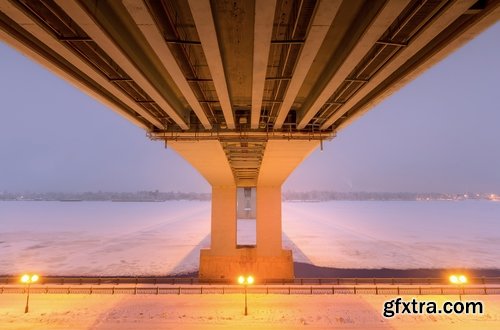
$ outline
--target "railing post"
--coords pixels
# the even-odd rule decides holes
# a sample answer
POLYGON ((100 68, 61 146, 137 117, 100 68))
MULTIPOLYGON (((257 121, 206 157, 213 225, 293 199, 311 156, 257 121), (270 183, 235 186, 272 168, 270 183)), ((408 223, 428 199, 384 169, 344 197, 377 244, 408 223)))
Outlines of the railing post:
POLYGON ((156 290, 156 295, 160 294, 159 293, 159 288, 157 285, 156 290))
POLYGON ((375 292, 377 296, 378 294, 378 288, 379 287, 375 286, 375 292))
POLYGON ((422 295, 421 287, 419 285, 419 295, 422 295))
POLYGON ((401 294, 400 293, 400 288, 401 287, 397 286, 397 295, 401 294))
POLYGON ((356 286, 353 287, 354 291, 353 289, 355 295, 356 293, 356 286))
POLYGON ((115 286, 113 286, 112 289, 112 295, 116 294, 115 293, 115 286))

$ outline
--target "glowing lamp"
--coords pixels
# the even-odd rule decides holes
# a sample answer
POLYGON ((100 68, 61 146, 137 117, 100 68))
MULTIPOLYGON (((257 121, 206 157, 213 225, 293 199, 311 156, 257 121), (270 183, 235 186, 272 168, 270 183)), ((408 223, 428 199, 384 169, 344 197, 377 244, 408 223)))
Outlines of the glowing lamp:
POLYGON ((28 274, 24 274, 21 278, 21 282, 24 283, 28 283, 30 280, 30 276, 28 274))
POLYGON ((246 277, 242 275, 238 277, 238 282, 240 285, 244 285, 245 304, 244 314, 245 316, 248 315, 247 308, 247 286, 253 284, 255 280, 253 276, 250 275, 246 277))
POLYGON ((449 281, 453 284, 464 284, 468 282, 468 280, 466 276, 464 275, 452 275, 449 277, 449 281))
POLYGON ((39 275, 35 274, 29 275, 31 274, 24 274, 23 276, 22 274, 21 281, 23 283, 27 283, 25 284, 33 283, 37 282, 39 279, 39 275))
POLYGON ((33 283, 37 282, 39 279, 39 275, 35 274, 23 274, 21 277, 20 281, 25 284, 27 285, 27 296, 25 308, 25 313, 28 313, 29 309, 29 303, 30 289, 30 285, 33 283))
POLYGON ((462 274, 458 275, 452 274, 454 275, 450 275, 449 280, 452 284, 458 285, 460 287, 459 292, 459 299, 461 302, 461 298, 463 290, 463 285, 467 283, 468 281, 468 280, 466 276, 462 274))

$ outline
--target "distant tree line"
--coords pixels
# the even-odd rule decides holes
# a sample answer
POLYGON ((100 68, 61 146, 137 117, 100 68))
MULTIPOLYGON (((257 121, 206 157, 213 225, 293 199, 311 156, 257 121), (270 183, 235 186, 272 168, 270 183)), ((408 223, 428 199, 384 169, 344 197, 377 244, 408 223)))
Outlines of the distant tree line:
POLYGON ((211 193, 183 192, 161 192, 156 190, 154 191, 124 192, 104 192, 100 191, 96 192, 83 192, 79 193, 57 192, 34 193, 30 192, 20 193, 16 193, 0 192, 0 200, 16 200, 20 201, 24 200, 31 201, 110 201, 124 202, 128 201, 141 202, 165 201, 172 200, 192 200, 207 201, 211 199, 211 193))
MULTIPOLYGON (((211 201, 211 193, 185 192, 162 192, 155 190, 153 191, 123 192, 81 192, 77 193, 59 192, 48 192, 40 193, 30 192, 18 193, 0 192, 0 200, 9 201, 100 201, 133 202, 157 202, 173 200, 211 201)), ((471 199, 500 200, 500 195, 487 193, 464 193, 460 194, 440 193, 422 193, 400 192, 346 192, 324 191, 291 191, 290 190, 282 192, 282 201, 330 201, 334 200, 355 201, 408 201, 431 200, 467 200, 471 199)))
POLYGON ((284 201, 324 201, 339 200, 370 201, 406 201, 429 200, 455 200, 478 199, 490 199, 491 194, 487 193, 468 193, 460 194, 438 193, 422 193, 400 192, 346 192, 324 191, 308 191, 304 192, 290 191, 286 191, 281 194, 284 201))

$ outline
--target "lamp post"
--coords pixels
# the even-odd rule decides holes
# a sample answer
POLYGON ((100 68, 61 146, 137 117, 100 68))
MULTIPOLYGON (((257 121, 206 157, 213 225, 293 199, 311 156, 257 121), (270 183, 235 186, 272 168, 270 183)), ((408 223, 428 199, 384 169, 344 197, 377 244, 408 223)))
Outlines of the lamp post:
POLYGON ((244 311, 244 315, 246 316, 248 315, 247 308, 247 287, 248 285, 252 285, 254 282, 254 280, 253 276, 246 276, 248 277, 243 276, 239 276, 238 281, 239 284, 244 285, 245 306, 244 311))
POLYGON ((459 286, 459 299, 461 302, 461 298, 463 287, 463 285, 467 283, 468 280, 466 276, 462 274, 463 275, 450 275, 449 280, 451 283, 459 286))
POLYGON ((21 282, 27 284, 27 296, 25 309, 25 313, 28 313, 29 309, 29 305, 30 287, 31 283, 34 283, 38 281, 39 279, 39 275, 35 274, 24 274, 21 278, 21 282))

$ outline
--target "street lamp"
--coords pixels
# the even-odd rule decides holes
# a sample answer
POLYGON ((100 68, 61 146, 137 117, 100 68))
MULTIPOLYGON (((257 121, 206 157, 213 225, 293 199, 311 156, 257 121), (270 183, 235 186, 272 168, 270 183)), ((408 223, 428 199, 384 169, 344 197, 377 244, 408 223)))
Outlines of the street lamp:
POLYGON ((29 303, 30 289, 30 285, 33 283, 37 282, 39 279, 39 275, 35 274, 24 274, 23 276, 22 274, 21 281, 22 283, 27 284, 27 297, 25 309, 25 313, 28 313, 29 309, 29 303))
POLYGON ((468 280, 466 276, 462 274, 461 275, 457 275, 453 274, 454 275, 450 275, 449 280, 451 283, 459 286, 459 299, 461 302, 461 292, 463 289, 463 285, 467 283, 468 280))
POLYGON ((245 304, 244 314, 245 316, 248 315, 247 310, 247 287, 248 285, 252 285, 254 283, 254 279, 253 276, 246 276, 248 277, 243 276, 239 276, 238 281, 239 284, 244 285, 245 304))

